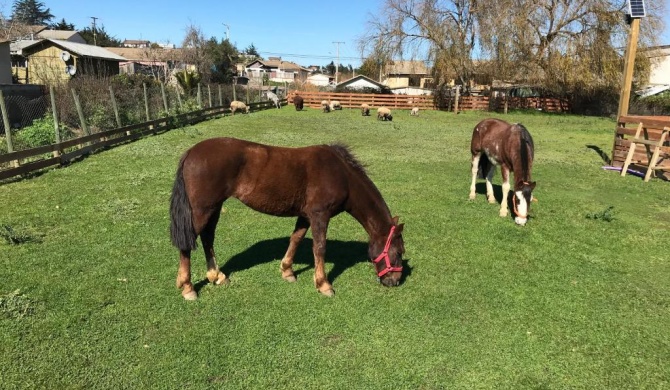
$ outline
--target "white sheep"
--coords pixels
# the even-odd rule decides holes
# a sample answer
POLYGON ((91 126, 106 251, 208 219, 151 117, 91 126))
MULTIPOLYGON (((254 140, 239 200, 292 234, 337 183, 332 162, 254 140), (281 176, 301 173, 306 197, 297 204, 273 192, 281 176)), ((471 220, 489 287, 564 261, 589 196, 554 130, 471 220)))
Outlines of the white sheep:
POLYGON ((340 102, 335 100, 330 102, 330 109, 333 110, 341 110, 342 108, 340 102))
POLYGON ((419 108, 417 107, 413 107, 411 110, 410 115, 413 116, 418 116, 419 114, 419 108))
POLYGON ((363 103, 361 106, 361 110, 362 116, 369 116, 370 114, 370 107, 367 103, 363 103))
POLYGON ((324 113, 327 113, 331 111, 330 101, 326 100, 323 100, 321 103, 322 109, 324 113))
POLYGON ((392 119, 391 111, 389 108, 385 107, 381 107, 377 109, 377 116, 378 120, 385 120, 392 121, 393 117, 392 119))
POLYGON ((240 101, 232 101, 230 105, 231 114, 234 115, 236 111, 242 111, 246 113, 249 113, 249 107, 244 103, 240 101))

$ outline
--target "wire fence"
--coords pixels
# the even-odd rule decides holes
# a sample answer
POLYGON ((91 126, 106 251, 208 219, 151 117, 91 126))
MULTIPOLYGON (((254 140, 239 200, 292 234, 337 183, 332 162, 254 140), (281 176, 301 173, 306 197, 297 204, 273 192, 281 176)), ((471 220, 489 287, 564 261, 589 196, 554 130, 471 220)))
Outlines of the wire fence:
POLYGON ((22 89, 18 87, 3 91, 4 103, 1 108, 4 119, 0 123, 0 154, 24 150, 60 142, 88 135, 163 118, 176 117, 181 114, 214 107, 229 107, 231 101, 236 100, 252 103, 268 100, 263 93, 268 87, 249 88, 240 85, 200 84, 187 88, 177 85, 160 83, 148 78, 115 77, 106 79, 78 78, 59 86, 22 89))

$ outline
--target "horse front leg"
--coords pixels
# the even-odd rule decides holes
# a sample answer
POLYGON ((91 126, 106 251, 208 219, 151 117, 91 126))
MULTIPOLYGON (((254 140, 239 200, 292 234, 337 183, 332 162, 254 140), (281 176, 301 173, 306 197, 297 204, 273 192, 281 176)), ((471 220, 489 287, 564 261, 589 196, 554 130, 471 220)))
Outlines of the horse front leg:
POLYGON ((503 166, 501 168, 501 172, 503 180, 502 187, 502 200, 500 209, 499 213, 500 217, 507 217, 509 209, 507 199, 508 199, 508 195, 510 188, 509 175, 510 171, 507 167, 503 166))
POLYGON ((177 278, 176 284, 178 289, 182 289, 182 296, 187 300, 193 300, 197 299, 197 294, 194 289, 193 285, 191 281, 191 261, 190 257, 191 251, 189 250, 180 250, 180 261, 177 278))
POLYGON ((331 297, 335 294, 332 285, 328 282, 325 270, 326 236, 328 224, 328 219, 323 217, 315 220, 313 217, 312 220, 313 250, 315 267, 314 280, 315 286, 318 291, 325 296, 331 297))
POLYGON ((470 200, 474 200, 476 196, 476 184, 477 176, 479 169, 479 163, 481 155, 481 152, 480 154, 474 155, 472 157, 471 167, 472 179, 470 189, 469 198, 470 200))
POLYGON ((283 279, 289 282, 295 282, 296 280, 292 266, 294 261, 295 254, 300 243, 303 239, 310 226, 309 219, 302 217, 298 217, 294 230, 290 238, 289 246, 280 264, 281 275, 283 279))

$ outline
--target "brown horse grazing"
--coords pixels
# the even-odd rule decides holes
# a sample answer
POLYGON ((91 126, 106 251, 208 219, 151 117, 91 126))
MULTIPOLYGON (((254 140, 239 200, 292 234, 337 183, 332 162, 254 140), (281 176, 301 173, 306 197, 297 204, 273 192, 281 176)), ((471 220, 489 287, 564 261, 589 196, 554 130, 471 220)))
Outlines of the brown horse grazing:
POLYGON ((502 218, 507 216, 508 210, 507 198, 510 187, 509 176, 510 171, 514 172, 514 188, 513 203, 516 223, 520 225, 526 225, 531 200, 535 200, 531 194, 537 184, 531 181, 531 172, 534 155, 534 145, 532 137, 526 128, 520 124, 510 124, 504 121, 496 119, 485 119, 474 127, 471 143, 472 163, 472 180, 469 197, 471 201, 475 199, 475 187, 477 176, 486 178, 487 199, 491 204, 496 202, 493 192, 492 179, 495 172, 495 166, 500 164, 503 181, 502 188, 502 200, 499 214, 502 218))
POLYGON ((228 283, 228 278, 217 268, 213 246, 215 230, 223 202, 233 196, 254 210, 277 216, 298 216, 297 221, 286 252, 280 264, 282 278, 291 282, 296 280, 292 267, 297 248, 311 225, 313 234, 313 250, 315 267, 314 282, 318 291, 327 296, 332 296, 334 291, 325 274, 324 267, 327 228, 331 218, 346 210, 364 227, 369 236, 369 255, 374 264, 381 283, 387 286, 398 286, 402 271, 402 257, 404 246, 402 235, 404 224, 398 224, 398 217, 392 218, 389 210, 379 191, 346 146, 339 144, 311 146, 299 148, 274 147, 232 138, 215 138, 200 142, 184 153, 179 163, 171 199, 171 241, 180 251, 180 263, 177 278, 177 286, 186 300, 198 298, 191 282, 190 253, 196 246, 196 238, 200 236, 207 263, 207 279, 214 284, 228 283))

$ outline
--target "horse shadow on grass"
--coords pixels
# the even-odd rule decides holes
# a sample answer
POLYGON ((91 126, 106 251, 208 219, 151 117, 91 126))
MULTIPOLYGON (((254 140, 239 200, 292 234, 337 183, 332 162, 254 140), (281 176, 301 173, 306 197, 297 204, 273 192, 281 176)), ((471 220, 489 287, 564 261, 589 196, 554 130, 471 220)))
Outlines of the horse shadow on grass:
MULTIPOLYGON (((236 272, 240 272, 265 263, 277 262, 276 272, 267 276, 281 278, 279 263, 283 257, 289 245, 289 236, 261 241, 254 244, 245 250, 235 255, 220 265, 219 270, 229 277, 236 272)), ((348 269, 359 263, 371 263, 368 257, 368 243, 353 241, 328 240, 326 246, 326 263, 332 263, 333 267, 327 274, 328 280, 332 283, 348 269)), ((313 240, 309 238, 304 238, 296 251, 293 267, 296 278, 305 272, 314 268, 314 259, 312 249, 313 240)), ((409 259, 403 259, 403 272, 400 282, 401 286, 407 277, 411 275, 411 268, 408 264, 409 259)), ((198 292, 209 282, 206 278, 194 284, 194 289, 198 292)), ((375 272, 372 264, 370 264, 371 272, 375 272)))

